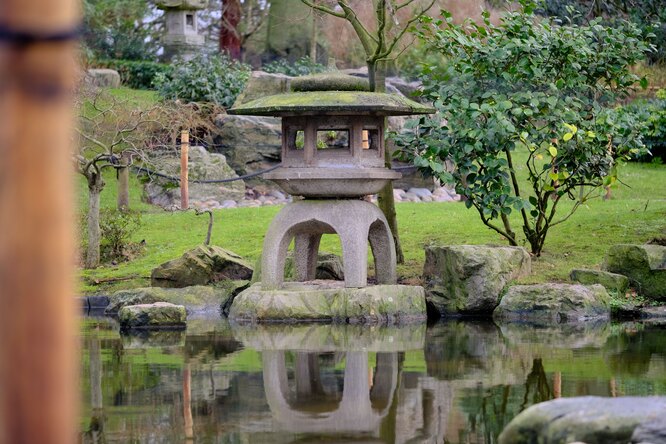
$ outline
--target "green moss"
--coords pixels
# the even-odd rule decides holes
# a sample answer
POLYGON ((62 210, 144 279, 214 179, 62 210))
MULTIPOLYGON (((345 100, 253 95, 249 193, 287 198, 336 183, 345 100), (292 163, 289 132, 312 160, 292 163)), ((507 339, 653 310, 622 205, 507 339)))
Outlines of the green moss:
POLYGON ((355 113, 362 114, 395 115, 428 114, 435 111, 431 108, 401 96, 390 94, 353 91, 313 91, 311 92, 296 92, 263 97, 240 105, 229 110, 229 114, 252 115, 273 115, 277 116, 292 114, 314 115, 355 113))

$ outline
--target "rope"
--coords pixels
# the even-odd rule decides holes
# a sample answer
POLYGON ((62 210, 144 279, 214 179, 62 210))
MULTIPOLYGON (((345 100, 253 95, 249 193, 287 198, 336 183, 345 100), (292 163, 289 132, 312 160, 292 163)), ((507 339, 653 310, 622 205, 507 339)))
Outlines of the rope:
MULTIPOLYGON (((188 183, 203 184, 227 183, 259 176, 283 166, 281 163, 270 168, 256 172, 232 178, 222 179, 200 180, 189 180, 188 183)), ((180 182, 180 177, 171 176, 148 169, 148 168, 136 166, 132 166, 133 170, 141 173, 145 173, 149 175, 152 175, 176 182, 180 182)), ((407 165, 409 166, 401 166, 393 167, 390 169, 397 171, 412 170, 416 170, 418 167, 407 165)))
MULTIPOLYGON (((270 168, 256 172, 232 178, 222 179, 200 180, 188 180, 189 183, 207 184, 224 183, 247 179, 261 175, 279 168, 281 163, 270 168)), ((132 166, 133 171, 141 172, 160 177, 176 182, 180 182, 180 177, 170 176, 154 171, 144 167, 132 166)))

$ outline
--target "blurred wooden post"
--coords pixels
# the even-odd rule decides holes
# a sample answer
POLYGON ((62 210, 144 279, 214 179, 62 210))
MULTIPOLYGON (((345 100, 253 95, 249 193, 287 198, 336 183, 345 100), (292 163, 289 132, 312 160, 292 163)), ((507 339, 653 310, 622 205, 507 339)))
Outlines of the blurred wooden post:
POLYGON ((181 172, 180 177, 181 199, 181 209, 185 210, 189 208, 188 172, 188 164, 189 142, 189 132, 184 129, 181 133, 181 172))
POLYGON ((73 282, 74 263, 72 198, 73 194, 72 139, 74 81, 76 69, 75 44, 72 31, 79 21, 79 0, 5 0, 0 3, 0 24, 12 32, 3 32, 0 38, 0 175, 0 321, 0 444, 29 443, 52 444, 69 444, 77 442, 79 387, 77 381, 79 357, 77 347, 78 324, 73 282), (52 36, 49 42, 42 36, 52 36))
POLYGON ((561 372, 555 372, 553 378, 553 397, 556 398, 560 398, 562 395, 561 384, 562 386, 562 376, 561 372))

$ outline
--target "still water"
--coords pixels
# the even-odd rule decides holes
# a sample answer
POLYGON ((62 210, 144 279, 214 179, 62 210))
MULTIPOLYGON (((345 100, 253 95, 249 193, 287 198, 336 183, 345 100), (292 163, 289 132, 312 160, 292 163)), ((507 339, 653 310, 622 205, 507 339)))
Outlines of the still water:
POLYGON ((491 322, 449 321, 430 326, 374 327, 314 325, 302 326, 271 325, 247 327, 231 325, 220 319, 190 320, 187 331, 129 335, 121 334, 113 319, 88 317, 83 320, 81 386, 82 399, 81 440, 85 443, 414 443, 494 443, 504 426, 527 406, 557 397, 589 395, 608 396, 666 394, 666 325, 636 323, 588 324, 575 327, 536 328, 523 325, 496 325, 491 322))

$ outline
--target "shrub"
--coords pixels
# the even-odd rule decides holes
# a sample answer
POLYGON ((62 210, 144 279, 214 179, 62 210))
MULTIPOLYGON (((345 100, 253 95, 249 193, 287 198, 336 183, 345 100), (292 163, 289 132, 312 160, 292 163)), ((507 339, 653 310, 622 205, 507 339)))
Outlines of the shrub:
POLYGON ((134 89, 155 89, 154 80, 158 74, 169 76, 173 70, 171 65, 147 61, 115 60, 99 60, 91 63, 96 67, 113 69, 119 72, 122 84, 134 89))
POLYGON ((533 14, 535 2, 522 0, 520 9, 506 14, 497 26, 491 24, 487 12, 483 24, 454 25, 450 14, 444 11, 445 21, 424 18, 418 36, 449 59, 446 71, 429 73, 424 82, 424 95, 434 103, 439 116, 422 118, 412 124, 415 131, 396 138, 404 156, 425 172, 455 186, 468 208, 475 208, 484 224, 506 238, 512 246, 519 240, 509 217, 514 210, 519 212, 522 229, 534 255, 540 255, 549 229, 564 221, 601 186, 613 184, 617 172, 616 159, 636 153, 642 146, 637 130, 606 107, 624 94, 640 79, 629 70, 649 48, 637 26, 626 22, 611 29, 593 21, 587 26, 561 26, 549 19, 536 20, 533 14), (567 198, 575 202, 560 219, 555 219, 557 206, 567 198), (451 173, 445 168, 447 161, 455 165, 451 173))
POLYGON ((622 19, 632 20, 646 34, 650 33, 654 34, 655 51, 651 51, 648 55, 648 59, 653 63, 666 63, 666 8, 663 0, 633 0, 629 1, 621 0, 602 1, 596 0, 544 0, 540 3, 537 13, 544 16, 555 17, 563 21, 571 21, 577 24, 584 24, 593 19, 600 19, 604 25, 613 26, 622 25, 622 19))
POLYGON ((630 120, 636 125, 640 125, 643 140, 648 151, 643 155, 636 156, 636 160, 643 161, 647 161, 666 162, 666 90, 658 90, 656 99, 644 100, 638 100, 618 109, 617 111, 619 118, 630 120))
POLYGON ((303 57, 292 63, 285 59, 278 59, 262 66, 262 70, 269 73, 278 73, 293 76, 300 76, 313 74, 327 71, 327 67, 321 64, 314 62, 308 57, 303 57))
POLYGON ((179 99, 186 102, 208 102, 217 104, 225 108, 231 107, 239 94, 243 91, 249 77, 251 68, 230 58, 226 54, 214 55, 201 54, 186 62, 182 62, 175 66, 170 74, 159 73, 155 80, 155 85, 160 96, 164 99, 179 99))
POLYGON ((111 261, 126 260, 131 254, 133 250, 133 245, 130 241, 131 236, 141 227, 141 213, 136 211, 128 210, 120 210, 107 208, 100 211, 101 247, 101 255, 104 261, 111 261))

